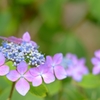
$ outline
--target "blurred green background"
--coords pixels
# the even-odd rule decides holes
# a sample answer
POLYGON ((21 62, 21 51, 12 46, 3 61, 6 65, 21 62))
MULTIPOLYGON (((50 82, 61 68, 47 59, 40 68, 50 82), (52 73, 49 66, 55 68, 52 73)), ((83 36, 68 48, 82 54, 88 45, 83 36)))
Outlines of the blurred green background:
MULTIPOLYGON (((94 53, 94 51, 100 49, 100 0, 0 0, 0 36, 7 36, 5 37, 14 36, 21 37, 24 32, 28 31, 31 35, 32 40, 34 40, 40 47, 39 49, 43 54, 48 55, 54 55, 55 53, 62 52, 64 55, 69 52, 76 54, 79 58, 81 57, 85 57, 87 61, 86 63, 91 73, 91 71, 93 66, 92 65, 90 61, 91 57, 93 57, 94 53)), ((100 100, 100 86, 96 84, 100 83, 99 81, 98 83, 99 76, 93 76, 91 75, 85 78, 89 81, 87 83, 86 81, 86 86, 83 85, 79 86, 79 84, 69 78, 66 79, 60 82, 55 83, 51 84, 50 90, 50 94, 45 98, 38 98, 29 94, 25 97, 21 97, 20 95, 15 92, 12 100, 45 100, 96 100, 100 100), (91 83, 95 84, 91 87, 90 85, 91 83), (18 97, 17 99, 15 98, 18 97)), ((7 83, 6 85, 6 80, 1 77, 0 78, 0 90, 1 96, 0 100, 7 100, 3 98, 8 93, 9 89, 7 89, 8 85, 7 83)))

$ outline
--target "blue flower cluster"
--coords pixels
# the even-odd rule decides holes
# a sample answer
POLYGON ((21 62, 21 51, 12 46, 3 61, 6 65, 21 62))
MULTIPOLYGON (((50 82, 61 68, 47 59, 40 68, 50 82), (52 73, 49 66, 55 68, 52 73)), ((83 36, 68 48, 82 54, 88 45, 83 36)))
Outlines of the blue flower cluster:
POLYGON ((20 44, 16 44, 12 42, 10 42, 4 41, 2 44, 2 46, 0 46, 0 53, 1 51, 4 55, 6 59, 7 57, 7 60, 10 60, 14 62, 14 66, 17 66, 21 61, 25 61, 29 64, 27 65, 37 66, 45 62, 45 59, 43 54, 39 53, 38 48, 38 46, 33 46, 31 42, 23 42, 20 44))

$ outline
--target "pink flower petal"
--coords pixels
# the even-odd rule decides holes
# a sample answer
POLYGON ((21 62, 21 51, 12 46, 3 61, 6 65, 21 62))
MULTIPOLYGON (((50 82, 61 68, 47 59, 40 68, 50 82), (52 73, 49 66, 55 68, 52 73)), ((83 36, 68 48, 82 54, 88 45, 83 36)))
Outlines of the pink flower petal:
POLYGON ((47 66, 52 66, 50 65, 54 62, 53 61, 51 56, 46 56, 46 62, 47 66))
POLYGON ((62 53, 57 53, 59 54, 55 54, 53 58, 54 63, 56 64, 60 64, 62 61, 63 57, 62 53))
POLYGON ((54 68, 55 74, 55 76, 58 77, 56 78, 60 80, 66 78, 67 76, 65 69, 61 66, 57 66, 54 68))
POLYGON ((54 77, 53 73, 49 72, 42 75, 42 76, 44 80, 45 84, 46 82, 47 84, 52 82, 55 81, 55 77, 54 77))
POLYGON ((4 55, 0 52, 0 66, 4 64, 5 63, 5 59, 4 55))
POLYGON ((17 65, 17 69, 20 74, 24 74, 27 70, 28 64, 27 66, 26 62, 20 62, 18 66, 17 65))
POLYGON ((94 75, 99 74, 100 72, 100 66, 94 66, 92 72, 94 75))
POLYGON ((15 87, 18 92, 19 93, 24 96, 25 96, 28 91, 29 91, 30 87, 29 83, 23 78, 20 78, 15 85, 15 87))
POLYGON ((25 73, 24 76, 29 82, 32 82, 33 78, 29 71, 25 73))
POLYGON ((66 72, 68 76, 71 76, 73 72, 72 68, 68 68, 67 70, 66 68, 66 72))
POLYGON ((15 70, 11 70, 6 76, 9 80, 13 81, 13 82, 18 80, 20 78, 20 74, 15 70))
POLYGON ((41 76, 35 76, 37 77, 33 77, 32 85, 34 86, 38 86, 42 84, 42 80, 41 76))
POLYGON ((79 58, 79 63, 80 65, 84 65, 86 61, 85 62, 85 58, 81 58, 80 60, 79 58))
POLYGON ((100 50, 96 50, 98 51, 94 51, 96 52, 94 53, 97 58, 100 58, 100 50))
POLYGON ((78 82, 82 80, 82 76, 84 76, 79 74, 75 74, 71 77, 75 80, 78 81, 78 82))
POLYGON ((34 77, 39 75, 39 71, 40 72, 38 67, 34 67, 36 68, 32 68, 28 71, 30 72, 33 77, 34 75, 34 77))
POLYGON ((29 42, 31 42, 33 46, 37 46, 36 42, 32 41, 29 42))
POLYGON ((5 65, 1 66, 0 67, 0 76, 6 75, 9 71, 9 67, 5 65))
POLYGON ((23 40, 24 41, 29 42, 31 39, 30 34, 27 32, 25 32, 22 38, 23 40))
POLYGON ((10 36, 12 37, 7 38, 7 41, 13 42, 19 44, 22 42, 22 39, 14 37, 15 36, 10 36))
POLYGON ((99 59, 98 59, 94 57, 94 58, 91 59, 92 64, 95 65, 96 65, 100 62, 99 59))

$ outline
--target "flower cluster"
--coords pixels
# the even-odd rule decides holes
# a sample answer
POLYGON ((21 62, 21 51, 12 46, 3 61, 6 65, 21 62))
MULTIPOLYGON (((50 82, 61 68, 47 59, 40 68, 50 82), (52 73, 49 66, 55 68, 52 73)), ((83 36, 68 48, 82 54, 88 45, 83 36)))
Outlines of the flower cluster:
POLYGON ((66 72, 68 76, 73 78, 73 79, 77 81, 81 81, 83 76, 83 75, 88 74, 88 70, 86 66, 85 65, 85 59, 84 58, 78 59, 77 56, 70 53, 69 53, 67 54, 66 54, 65 58, 63 60, 62 65, 66 68, 66 72))
POLYGON ((24 96, 28 92, 30 88, 30 83, 31 81, 33 86, 37 86, 41 85, 43 81, 48 84, 55 81, 55 77, 56 78, 60 80, 63 79, 67 77, 67 74, 64 68, 61 64, 63 57, 64 56, 60 53, 54 55, 54 57, 48 56, 47 55, 46 60, 43 54, 39 53, 37 44, 33 41, 31 41, 31 38, 28 32, 26 32, 23 36, 22 38, 10 37, 9 38, 1 37, 0 38, 4 40, 2 44, 2 46, 0 46, 0 76, 6 75, 7 78, 11 81, 16 83, 15 86, 16 90, 22 95, 24 96), (15 70, 10 70, 9 66, 6 65, 7 60, 8 61, 12 61, 15 67, 15 70))

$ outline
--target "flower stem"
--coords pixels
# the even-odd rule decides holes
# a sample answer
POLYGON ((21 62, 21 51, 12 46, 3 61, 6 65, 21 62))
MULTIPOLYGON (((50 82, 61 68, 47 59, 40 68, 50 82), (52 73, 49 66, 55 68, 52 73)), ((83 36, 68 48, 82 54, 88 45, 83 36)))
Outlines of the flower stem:
POLYGON ((11 89, 9 96, 7 100, 11 100, 14 89, 15 85, 15 81, 14 83, 13 81, 11 89))

